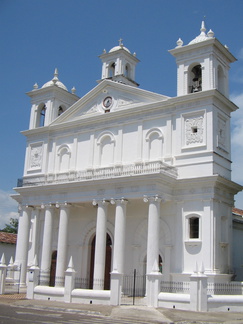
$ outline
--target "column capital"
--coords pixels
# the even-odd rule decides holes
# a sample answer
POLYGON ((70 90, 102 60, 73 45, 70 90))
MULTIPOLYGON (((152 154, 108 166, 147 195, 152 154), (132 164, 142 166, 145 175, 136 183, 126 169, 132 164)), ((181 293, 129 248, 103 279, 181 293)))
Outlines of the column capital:
POLYGON ((36 211, 40 211, 42 209, 41 206, 33 206, 33 209, 36 211))
POLYGON ((148 197, 149 196, 144 195, 143 200, 145 203, 150 202, 159 202, 163 201, 162 197, 157 195, 152 196, 148 197))
POLYGON ((92 204, 94 206, 101 205, 105 206, 109 204, 109 200, 104 199, 100 200, 93 199, 92 204))
POLYGON ((30 205, 19 205, 19 211, 30 211, 34 209, 34 206, 30 205))
POLYGON ((70 208, 71 206, 71 204, 65 201, 66 202, 58 203, 60 202, 56 202, 55 207, 58 208, 70 208))
POLYGON ((112 205, 121 204, 126 205, 128 202, 128 200, 123 197, 121 198, 117 198, 119 199, 115 198, 117 199, 111 198, 110 202, 112 205))
POLYGON ((45 203, 41 204, 41 209, 52 209, 56 207, 55 204, 52 203, 44 204, 45 203))

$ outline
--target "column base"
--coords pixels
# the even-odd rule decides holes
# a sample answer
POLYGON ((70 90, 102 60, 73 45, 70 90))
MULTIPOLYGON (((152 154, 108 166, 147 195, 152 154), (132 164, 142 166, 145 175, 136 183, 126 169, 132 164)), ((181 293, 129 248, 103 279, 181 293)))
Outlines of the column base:
POLYGON ((111 273, 111 296, 110 301, 111 305, 116 306, 120 305, 121 301, 121 294, 122 282, 123 274, 114 271, 112 272, 111 273))
POLYGON ((162 278, 162 274, 159 272, 153 272, 147 275, 147 305, 153 307, 158 307, 158 296, 160 292, 160 283, 162 278))

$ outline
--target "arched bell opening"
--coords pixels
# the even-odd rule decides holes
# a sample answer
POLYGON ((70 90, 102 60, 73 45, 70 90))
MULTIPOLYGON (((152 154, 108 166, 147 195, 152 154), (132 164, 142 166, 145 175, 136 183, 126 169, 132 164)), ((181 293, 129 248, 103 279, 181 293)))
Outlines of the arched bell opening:
POLYGON ((110 77, 111 78, 115 76, 115 63, 114 62, 109 65, 108 77, 110 77))
POLYGON ((189 93, 193 93, 197 92, 202 91, 202 68, 200 64, 199 64, 192 66, 192 67, 189 71, 188 79, 189 83, 189 93))
POLYGON ((225 90, 225 77, 223 69, 221 65, 219 65, 217 69, 217 81, 218 83, 217 88, 222 94, 226 95, 225 90))
POLYGON ((131 80, 131 68, 129 64, 126 64, 125 69, 125 76, 126 78, 130 78, 131 80))
POLYGON ((42 103, 38 106, 37 113, 35 127, 41 127, 45 126, 46 111, 47 109, 46 105, 43 103, 42 103))

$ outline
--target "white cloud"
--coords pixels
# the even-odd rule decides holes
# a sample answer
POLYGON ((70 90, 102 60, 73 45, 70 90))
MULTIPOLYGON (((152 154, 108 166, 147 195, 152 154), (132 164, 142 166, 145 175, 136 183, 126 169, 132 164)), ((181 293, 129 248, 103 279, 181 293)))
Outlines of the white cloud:
MULTIPOLYGON (((238 183, 243 185, 243 93, 238 94, 233 94, 230 99, 240 108, 236 112, 232 113, 232 130, 231 139, 232 145, 231 149, 232 161, 233 161, 232 166, 232 180, 238 183)), ((235 207, 243 209, 243 193, 239 193, 235 198, 236 202, 235 203, 235 207)))
POLYGON ((18 206, 17 202, 13 200, 10 196, 11 194, 10 192, 6 192, 0 189, 0 229, 3 229, 5 226, 5 224, 9 224, 10 218, 18 218, 19 214, 18 213, 18 206))

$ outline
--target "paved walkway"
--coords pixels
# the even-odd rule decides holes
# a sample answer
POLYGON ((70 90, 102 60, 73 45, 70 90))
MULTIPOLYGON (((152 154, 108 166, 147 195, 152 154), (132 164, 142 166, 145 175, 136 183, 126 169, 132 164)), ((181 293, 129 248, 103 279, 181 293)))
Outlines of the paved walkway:
POLYGON ((13 295, 0 295, 0 304, 9 304, 16 306, 46 310, 53 310, 63 312, 78 312, 89 315, 95 315, 106 316, 114 319, 114 324, 115 324, 115 319, 126 319, 139 321, 150 323, 160 323, 192 324, 217 323, 232 324, 239 323, 243 324, 243 311, 238 313, 234 312, 196 312, 184 311, 173 309, 158 308, 158 309, 142 306, 113 306, 81 304, 68 303, 42 300, 28 300, 25 298, 25 294, 17 294, 13 295))

